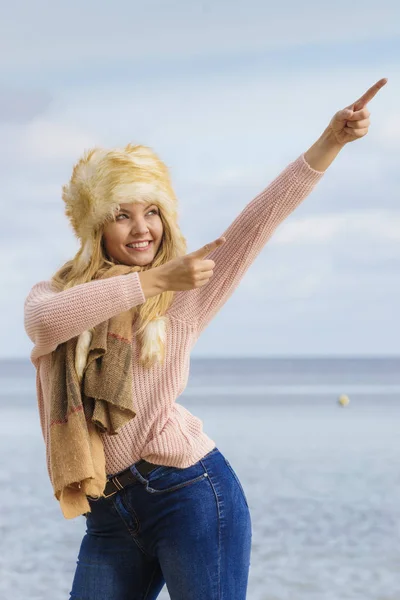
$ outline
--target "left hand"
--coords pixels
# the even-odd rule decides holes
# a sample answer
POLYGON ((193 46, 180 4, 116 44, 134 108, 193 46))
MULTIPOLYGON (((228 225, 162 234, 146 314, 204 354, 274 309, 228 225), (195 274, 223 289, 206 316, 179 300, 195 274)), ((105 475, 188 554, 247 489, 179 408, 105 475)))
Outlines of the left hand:
POLYGON ((337 112, 333 117, 328 127, 328 129, 337 143, 341 145, 351 142, 364 136, 368 133, 370 122, 370 114, 367 105, 374 97, 377 93, 387 82, 387 78, 382 78, 370 88, 355 102, 343 109, 337 112))

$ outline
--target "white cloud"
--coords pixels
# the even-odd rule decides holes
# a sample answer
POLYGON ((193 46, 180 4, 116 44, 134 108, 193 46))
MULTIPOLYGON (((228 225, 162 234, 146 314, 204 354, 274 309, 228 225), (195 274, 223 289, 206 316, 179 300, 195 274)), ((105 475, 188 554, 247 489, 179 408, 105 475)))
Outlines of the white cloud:
MULTIPOLYGON (((155 80, 150 83, 123 81, 116 82, 111 87, 107 84, 65 91, 53 105, 53 118, 68 127, 90 132, 105 145, 119 145, 128 141, 143 143, 153 146, 173 169, 173 176, 182 181, 193 183, 201 179, 216 182, 246 182, 249 186, 254 181, 264 183, 298 153, 307 149, 327 125, 334 112, 356 99, 383 74, 380 68, 365 67, 361 69, 344 68, 330 69, 325 73, 314 70, 306 70, 296 73, 269 73, 267 79, 261 71, 245 74, 229 71, 218 76, 206 74, 175 80, 171 86, 165 86, 164 82, 155 80)), ((394 98, 400 96, 400 70, 393 70, 392 78, 371 105, 372 125, 368 136, 344 151, 337 168, 350 172, 358 163, 360 172, 367 177, 380 173, 386 152, 381 142, 380 131, 388 110, 394 112, 394 98)))
POLYGON ((389 148, 397 151, 397 159, 400 159, 400 110, 398 109, 397 111, 385 116, 382 123, 378 134, 383 143, 389 148))
POLYGON ((48 90, 40 89, 26 89, 19 87, 9 87, 4 85, 0 85, 0 122, 15 122, 17 123, 29 121, 37 115, 46 111, 51 103, 51 95, 48 90))
POLYGON ((62 123, 52 122, 43 118, 41 119, 36 119, 28 125, 20 139, 20 146, 18 150, 33 158, 37 161, 41 160, 46 161, 71 160, 75 161, 80 155, 84 149, 93 145, 94 141, 92 137, 76 127, 72 127, 62 123))
POLYGON ((311 216, 284 223, 271 240, 270 244, 278 244, 323 245, 332 241, 339 244, 346 240, 350 242, 356 237, 362 236, 368 243, 400 242, 400 211, 394 212, 376 210, 375 211, 334 214, 319 216, 311 216))
POLYGON ((389 76, 389 84, 371 104, 372 124, 368 137, 347 147, 311 196, 277 231, 204 341, 204 350, 253 354, 267 351, 281 353, 340 351, 344 332, 350 351, 395 351, 396 316, 400 295, 397 266, 400 260, 398 199, 400 190, 398 176, 400 71, 395 52, 389 61, 377 44, 366 43, 379 38, 385 43, 397 30, 399 3, 369 1, 360 6, 339 1, 332 4, 284 2, 274 6, 259 2, 235 3, 219 2, 129 3, 68 2, 69 6, 28 1, 5 5, 0 30, 0 63, 9 80, 32 81, 38 90, 47 80, 50 94, 32 96, 32 107, 25 104, 31 90, 22 91, 17 108, 4 102, 0 172, 3 188, 2 201, 6 207, 0 227, 0 265, 8 292, 1 295, 2 330, 8 342, 0 348, 0 354, 27 354, 30 345, 22 329, 22 297, 36 280, 48 278, 79 247, 63 214, 61 186, 69 178, 72 166, 86 147, 96 144, 119 145, 132 141, 151 145, 170 166, 181 203, 182 225, 190 250, 222 233, 247 202, 318 136, 334 112, 357 98, 380 76, 389 76), (331 47, 330 64, 306 61, 313 43, 319 43, 322 54, 331 47), (240 332, 241 346, 237 348, 237 336, 222 335, 246 311, 248 327, 240 332), (371 54, 340 57, 345 42, 354 47, 363 38, 371 54), (293 48, 296 44, 305 61, 300 64, 293 48), (19 206, 18 213, 8 207, 19 206))
POLYGON ((250 52, 313 43, 369 41, 397 35, 400 13, 397 0, 381 0, 378 10, 374 0, 349 3, 342 0, 322 4, 314 0, 298 3, 291 0, 285 0, 273 5, 257 0, 231 2, 227 0, 192 2, 177 0, 173 2, 116 0, 112 4, 90 0, 83 4, 78 0, 71 0, 67 3, 50 3, 45 0, 23 0, 17 3, 8 3, 3 8, 0 29, 0 59, 6 68, 31 65, 42 69, 51 66, 81 65, 90 61, 100 64, 115 60, 136 62, 169 57, 181 58, 250 52))

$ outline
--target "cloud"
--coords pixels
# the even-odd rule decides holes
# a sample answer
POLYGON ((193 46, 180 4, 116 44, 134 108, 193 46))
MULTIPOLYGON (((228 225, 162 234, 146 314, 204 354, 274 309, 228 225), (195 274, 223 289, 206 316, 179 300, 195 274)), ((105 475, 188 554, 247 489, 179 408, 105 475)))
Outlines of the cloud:
POLYGON ((130 141, 150 144, 169 165, 181 204, 181 225, 191 250, 221 234, 251 199, 317 138, 334 112, 354 100, 380 76, 389 76, 389 84, 371 104, 372 124, 368 137, 345 148, 312 194, 275 233, 204 340, 204 352, 247 354, 341 351, 343 334, 351 351, 396 351, 396 311, 400 300, 399 265, 399 122, 400 72, 397 34, 398 3, 365 1, 362 10, 341 0, 332 4, 283 2, 271 6, 265 3, 189 2, 105 3, 72 1, 66 5, 24 1, 5 5, 0 30, 0 66, 8 84, 0 101, 0 172, 4 210, 0 230, 0 265, 8 292, 1 295, 2 330, 8 345, 0 348, 0 354, 27 354, 30 347, 22 328, 22 299, 34 282, 47 278, 77 251, 78 244, 65 217, 60 186, 69 179, 72 165, 86 148, 96 144, 113 147, 130 141), (221 336, 246 313, 246 322, 237 348, 237 332, 221 336))
POLYGON ((371 243, 400 242, 400 211, 394 212, 376 210, 365 212, 352 212, 309 217, 295 220, 285 224, 276 232, 270 243, 275 244, 308 245, 319 245, 334 242, 339 244, 346 240, 351 242, 354 237, 362 236, 371 243))
POLYGON ((149 0, 145 3, 120 0, 110 4, 87 0, 84 5, 78 0, 70 0, 67 5, 58 3, 50 4, 44 0, 31 1, 24 0, 17 2, 4 5, 0 30, 1 47, 0 60, 5 68, 28 66, 44 69, 49 66, 86 65, 88 60, 100 65, 115 60, 136 62, 171 57, 192 57, 228 54, 241 55, 245 52, 307 44, 381 39, 398 33, 399 10, 397 0, 381 0, 378 11, 374 0, 365 0, 362 7, 340 0, 322 5, 314 0, 299 4, 288 0, 272 5, 256 0, 234 3, 227 0, 192 2, 177 0, 173 3, 149 0))
POLYGON ((73 165, 85 149, 95 145, 95 139, 90 133, 79 127, 45 116, 35 118, 28 123, 0 124, 0 135, 4 143, 0 146, 0 175, 3 185, 7 186, 7 201, 11 201, 11 197, 26 185, 23 201, 31 202, 34 195, 48 186, 61 185, 70 175, 73 165))
POLYGON ((28 122, 37 116, 45 112, 50 106, 52 100, 52 96, 49 90, 13 88, 3 86, 0 86, 0 122, 11 123, 23 123, 28 122))
POLYGON ((397 159, 400 159, 400 113, 397 109, 397 111, 385 116, 384 118, 378 134, 384 145, 386 145, 389 149, 397 151, 397 159))
POLYGON ((52 122, 46 119, 36 119, 34 122, 30 123, 24 132, 24 136, 21 140, 20 150, 31 157, 36 161, 41 160, 46 161, 71 160, 77 160, 84 149, 90 147, 95 144, 94 139, 83 131, 76 127, 75 128, 62 123, 52 122))
MULTIPOLYGON (((183 179, 193 182, 206 170, 207 178, 214 182, 218 179, 227 181, 227 172, 232 182, 244 181, 264 181, 291 158, 307 148, 325 128, 334 112, 357 98, 382 74, 380 69, 365 67, 359 70, 338 68, 324 73, 305 69, 296 73, 272 73, 266 78, 261 70, 246 75, 229 71, 220 76, 201 74, 190 79, 177 79, 172 86, 165 86, 162 81, 144 82, 120 81, 109 87, 107 82, 60 93, 60 100, 54 104, 53 114, 65 126, 91 132, 106 145, 119 145, 131 140, 152 145, 176 172, 181 171, 183 179)), ((389 151, 383 147, 379 134, 382 124, 386 124, 386 112, 391 110, 394 118, 400 114, 394 100, 399 92, 398 69, 393 71, 393 79, 371 105, 372 124, 369 136, 343 152, 344 158, 337 161, 343 171, 356 169, 355 176, 370 177, 381 169, 389 151)))

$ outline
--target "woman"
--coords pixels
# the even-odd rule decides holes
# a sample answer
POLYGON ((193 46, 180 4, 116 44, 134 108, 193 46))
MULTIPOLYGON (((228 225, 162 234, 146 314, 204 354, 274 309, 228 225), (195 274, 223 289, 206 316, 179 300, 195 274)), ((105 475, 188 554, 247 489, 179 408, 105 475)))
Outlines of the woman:
POLYGON ((165 582, 172 600, 240 600, 246 598, 251 544, 251 522, 246 498, 234 469, 203 430, 201 421, 175 401, 187 384, 190 350, 212 318, 226 301, 278 225, 303 201, 344 146, 368 133, 369 115, 367 104, 387 81, 382 78, 355 103, 336 113, 319 139, 243 210, 222 237, 190 254, 178 226, 176 201, 166 167, 149 148, 128 145, 125 149, 88 151, 75 166, 70 182, 63 189, 66 213, 81 244, 78 254, 55 274, 51 281, 35 284, 25 302, 25 327, 34 345, 31 358, 37 370, 37 391, 50 479, 65 518, 85 514, 87 527, 81 546, 70 598, 84 600, 156 599, 165 582))

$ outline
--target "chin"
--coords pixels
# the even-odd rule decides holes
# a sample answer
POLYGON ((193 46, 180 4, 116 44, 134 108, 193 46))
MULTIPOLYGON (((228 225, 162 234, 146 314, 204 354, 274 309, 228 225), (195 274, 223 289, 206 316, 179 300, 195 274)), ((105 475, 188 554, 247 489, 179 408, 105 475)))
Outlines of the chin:
POLYGON ((148 257, 138 258, 129 257, 129 265, 136 266, 144 267, 149 265, 153 262, 154 258, 154 256, 153 256, 149 259, 148 257))

